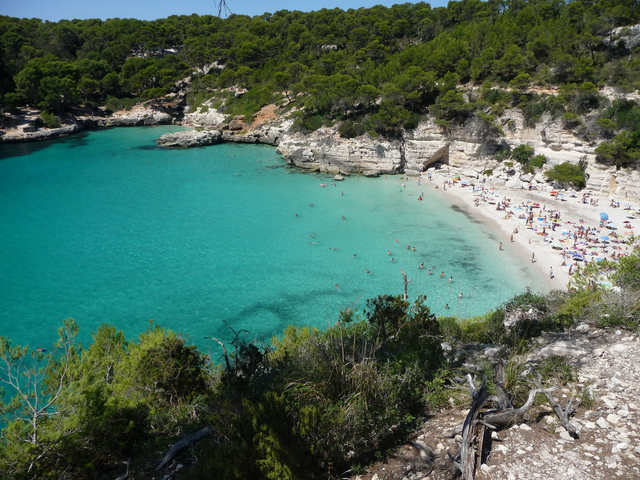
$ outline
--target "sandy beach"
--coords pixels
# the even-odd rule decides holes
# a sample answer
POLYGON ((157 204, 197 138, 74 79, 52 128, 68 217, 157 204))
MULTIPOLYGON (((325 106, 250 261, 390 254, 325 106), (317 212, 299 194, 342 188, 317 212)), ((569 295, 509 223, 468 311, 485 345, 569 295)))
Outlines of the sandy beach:
POLYGON ((637 238, 632 243, 628 240, 640 234, 640 205, 625 201, 618 203, 616 199, 591 196, 588 192, 558 191, 559 195, 549 187, 544 190, 537 189, 531 190, 510 188, 478 179, 465 177, 455 169, 431 170, 421 178, 421 184, 434 189, 453 203, 501 233, 502 249, 519 256, 531 264, 533 274, 537 274, 544 278, 550 290, 568 290, 571 277, 578 267, 583 267, 585 263, 627 255, 639 245, 637 238))

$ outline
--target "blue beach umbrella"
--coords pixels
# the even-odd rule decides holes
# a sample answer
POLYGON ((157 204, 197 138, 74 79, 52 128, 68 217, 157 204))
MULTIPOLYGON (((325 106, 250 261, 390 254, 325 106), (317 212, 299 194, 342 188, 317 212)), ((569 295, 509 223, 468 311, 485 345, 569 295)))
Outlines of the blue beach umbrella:
POLYGON ((608 241, 611 239, 607 236, 601 236, 600 238, 603 240, 608 241))
POLYGON ((602 212, 601 214, 600 212, 600 216, 601 220, 608 220, 609 217, 607 213, 602 212))

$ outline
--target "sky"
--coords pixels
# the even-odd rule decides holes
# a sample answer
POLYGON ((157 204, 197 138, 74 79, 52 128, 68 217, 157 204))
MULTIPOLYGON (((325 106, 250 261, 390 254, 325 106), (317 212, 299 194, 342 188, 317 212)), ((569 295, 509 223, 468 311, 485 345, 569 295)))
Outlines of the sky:
MULTIPOLYGON (((159 0, 149 1, 115 0, 98 1, 86 0, 19 0, 15 1, 3 0, 0 9, 0 15, 22 18, 36 18, 56 22, 63 20, 99 18, 103 20, 110 18, 134 18, 142 20, 153 20, 174 15, 218 15, 217 0, 159 0)), ((276 12, 280 10, 299 10, 304 12, 335 8, 348 9, 368 8, 377 5, 391 6, 397 3, 406 3, 401 0, 323 0, 310 1, 290 0, 272 0, 267 2, 258 0, 226 0, 227 5, 232 13, 253 16, 276 12)), ((448 0, 434 0, 429 2, 433 8, 447 5, 448 0)))

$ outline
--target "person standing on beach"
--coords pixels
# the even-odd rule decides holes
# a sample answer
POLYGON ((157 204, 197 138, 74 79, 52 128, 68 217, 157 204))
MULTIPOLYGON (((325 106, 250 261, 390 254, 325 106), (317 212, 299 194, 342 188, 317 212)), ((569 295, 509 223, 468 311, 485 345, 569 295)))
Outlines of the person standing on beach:
POLYGON ((531 263, 535 263, 535 252, 532 252, 532 254, 531 263))
POLYGON ((554 278, 553 269, 554 268, 550 267, 550 279, 553 279, 554 278))
POLYGON ((501 241, 499 244, 499 250, 502 251, 503 249, 503 244, 501 241))

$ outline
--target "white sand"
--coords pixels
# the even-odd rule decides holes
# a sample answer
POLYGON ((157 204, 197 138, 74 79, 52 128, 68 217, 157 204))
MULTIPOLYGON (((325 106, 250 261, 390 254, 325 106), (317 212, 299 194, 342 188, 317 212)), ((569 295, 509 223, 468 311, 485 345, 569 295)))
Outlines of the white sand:
MULTIPOLYGON (((463 207, 466 211, 485 223, 497 227, 502 236, 503 250, 512 252, 529 262, 535 252, 535 263, 531 263, 533 275, 539 275, 546 280, 549 290, 557 289, 566 290, 569 286, 569 266, 573 263, 583 267, 583 262, 576 262, 568 255, 566 259, 566 266, 562 266, 563 258, 563 250, 574 251, 574 241, 562 232, 577 232, 577 226, 596 228, 599 243, 591 243, 597 250, 590 249, 587 245, 578 245, 579 249, 586 248, 595 255, 585 255, 586 261, 595 261, 595 257, 611 259, 613 254, 628 253, 638 246, 638 241, 632 247, 624 243, 615 241, 614 234, 626 241, 632 235, 640 235, 640 219, 624 207, 627 201, 621 201, 619 209, 611 207, 611 198, 591 197, 598 200, 598 206, 582 203, 582 193, 578 192, 574 198, 567 191, 563 200, 552 197, 548 191, 515 189, 461 176, 457 171, 431 171, 432 177, 431 183, 425 176, 421 181, 423 186, 435 188, 451 202, 463 207), (498 196, 499 201, 510 200, 505 212, 496 210, 497 202, 493 205, 487 200, 481 200, 476 207, 475 202, 481 191, 473 191, 472 182, 477 190, 484 186, 486 199, 487 192, 498 196), (538 218, 550 217, 556 210, 561 212, 560 221, 554 232, 547 226, 547 242, 542 235, 544 221, 539 221, 538 218), (541 207, 533 209, 534 215, 533 228, 525 226, 525 220, 517 217, 528 214, 526 209, 516 210, 512 208, 537 203, 541 207), (611 221, 618 225, 615 230, 600 227, 600 212, 606 213, 611 221), (452 181, 454 177, 461 177, 461 181, 454 186, 444 186, 444 181, 452 181), (608 236, 612 241, 607 244, 603 243, 600 236, 608 236), (562 244, 562 250, 552 248, 551 242, 562 244), (625 228, 625 221, 635 229, 625 228), (554 278, 550 278, 550 269, 553 269, 554 278), (509 217, 510 210, 515 214, 509 217), (469 183, 463 187, 462 182, 469 183)), ((639 204, 632 204, 633 211, 639 212, 639 204)))

